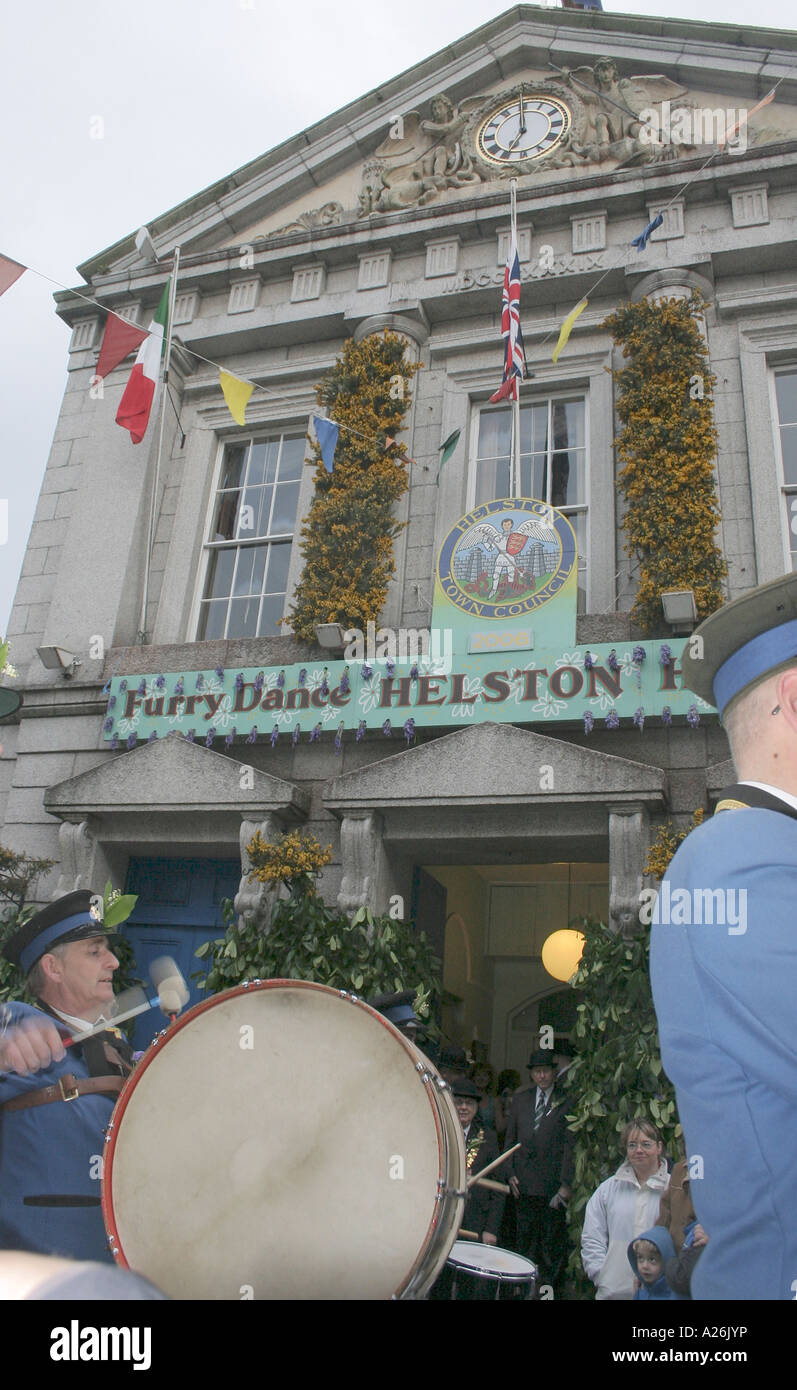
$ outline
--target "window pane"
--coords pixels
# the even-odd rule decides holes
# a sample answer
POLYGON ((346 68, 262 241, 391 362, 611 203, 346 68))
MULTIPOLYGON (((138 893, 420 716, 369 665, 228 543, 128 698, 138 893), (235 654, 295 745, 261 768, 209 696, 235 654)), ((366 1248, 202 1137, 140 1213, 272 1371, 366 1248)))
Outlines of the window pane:
POLYGON ((792 561, 792 568, 797 568, 797 494, 784 494, 784 504, 786 509, 787 523, 792 561))
POLYGON ((282 631, 278 622, 282 615, 284 604, 284 596, 264 596, 257 636, 268 636, 281 635, 282 631))
POLYGON ((227 637, 242 637, 253 636, 257 634, 257 621, 260 601, 259 596, 241 599, 233 599, 230 603, 230 610, 227 633, 227 637))
POLYGON ((478 463, 477 481, 475 501, 477 505, 482 502, 496 498, 507 496, 509 488, 509 461, 507 457, 500 459, 478 463))
POLYGON ((797 423, 797 372, 780 374, 776 376, 776 390, 779 418, 781 424, 792 424, 797 423))
POLYGON ((279 464, 279 481, 299 480, 301 476, 306 448, 306 441, 304 436, 284 439, 279 464))
POLYGON ((211 538, 217 540, 234 538, 239 499, 241 495, 237 490, 220 494, 217 506, 216 518, 211 528, 211 538))
POLYGON ((251 486, 264 483, 272 483, 275 477, 279 446, 279 440, 255 442, 252 447, 247 475, 247 484, 251 486))
POLYGON ((220 485, 220 489, 227 489, 239 487, 243 478, 243 471, 248 445, 230 445, 225 450, 220 485))
POLYGON ((529 481, 531 490, 523 494, 547 502, 547 456, 543 454, 537 454, 527 461, 522 469, 522 473, 524 485, 529 481))
POLYGON ((208 599, 226 597, 230 592, 232 576, 235 558, 235 550, 225 548, 212 551, 209 560, 204 598, 208 599))
POLYGON ((248 487, 243 495, 243 506, 252 509, 246 513, 242 508, 239 518, 237 536, 241 539, 246 540, 268 535, 269 515, 271 503, 272 487, 248 487))
POLYGON ((559 401, 553 403, 553 450, 584 447, 584 405, 582 400, 565 402, 559 401))
POLYGON ((520 408, 521 426, 520 433, 522 453, 533 453, 547 450, 547 434, 548 408, 546 404, 520 408))
POLYGON ((572 450, 566 453, 555 453, 552 458, 552 488, 551 501, 553 506, 562 507, 585 503, 585 450, 572 450))
POLYGON ((786 484, 797 484, 797 425, 783 427, 780 432, 781 436, 781 446, 783 462, 784 480, 786 484))
POLYGON ((268 574, 265 589, 266 593, 284 595, 287 588, 287 582, 291 551, 291 544, 276 544, 268 547, 269 557, 268 574))
POLYGON ((197 640, 202 641, 208 641, 223 637, 227 606, 227 600, 209 602, 203 602, 201 606, 200 618, 198 627, 197 640))
MULTIPOLYGON (((478 454, 479 459, 488 459, 500 456, 508 456, 510 447, 511 425, 511 412, 507 410, 483 411, 480 417, 478 454)), ((503 494, 492 494, 497 496, 503 494)))
POLYGON ((277 484, 275 491, 275 497, 273 513, 271 524, 271 534, 277 535, 292 532, 294 528, 298 503, 299 483, 277 484))
POLYGON ((260 595, 262 591, 263 581, 267 552, 267 546, 246 546, 239 549, 233 592, 234 596, 251 595, 260 595))

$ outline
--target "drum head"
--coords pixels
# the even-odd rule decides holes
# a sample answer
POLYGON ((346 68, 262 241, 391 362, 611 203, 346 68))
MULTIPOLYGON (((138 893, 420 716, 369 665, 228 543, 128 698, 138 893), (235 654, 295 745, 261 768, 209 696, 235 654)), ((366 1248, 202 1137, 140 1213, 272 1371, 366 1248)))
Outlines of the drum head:
MULTIPOLYGON (((320 985, 272 981, 226 992, 196 1006, 151 1047, 120 1098, 106 1150, 103 1202, 107 1226, 120 1262, 142 1273, 174 1299, 384 1299, 401 1293, 435 1238, 444 1240, 428 1277, 444 1262, 462 1207, 449 1214, 450 1236, 442 1235, 438 1180, 445 1180, 450 1123, 441 1124, 436 1074, 427 1066, 416 1067, 421 1054, 375 1011, 320 985)), ((460 1184, 464 1149, 456 1151, 452 1185, 460 1184)))
POLYGON ((481 1277, 506 1282, 531 1283, 536 1277, 536 1267, 532 1262, 517 1254, 498 1247, 475 1242, 457 1240, 453 1245, 447 1263, 456 1270, 477 1275, 481 1277))

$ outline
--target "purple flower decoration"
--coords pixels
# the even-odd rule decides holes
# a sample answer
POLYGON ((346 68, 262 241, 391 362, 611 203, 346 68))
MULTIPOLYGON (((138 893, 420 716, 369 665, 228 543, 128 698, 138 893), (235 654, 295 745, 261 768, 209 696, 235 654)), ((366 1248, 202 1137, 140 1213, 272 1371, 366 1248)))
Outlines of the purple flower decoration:
POLYGON ((115 751, 118 748, 119 742, 118 736, 115 732, 109 744, 111 750, 115 751))
POLYGON ((413 718, 408 718, 403 725, 403 730, 404 736, 408 745, 411 743, 415 735, 415 722, 413 718))
POLYGON ((137 690, 137 695, 142 696, 146 696, 146 680, 142 677, 137 690))
POLYGON ((339 687, 342 694, 349 694, 350 692, 349 669, 348 664, 344 669, 340 680, 339 687))
POLYGON ((298 724, 294 728, 291 738, 292 744, 295 748, 299 740, 300 734, 300 728, 298 724))
POLYGON ((264 683, 264 672, 261 670, 257 675, 254 682, 254 689, 258 694, 262 691, 264 683))
POLYGON ((128 687, 127 679, 122 679, 120 683, 120 692, 126 691, 128 687))
POLYGON ((661 717, 662 723, 666 726, 670 726, 672 723, 672 714, 669 706, 664 706, 661 712, 661 717))
POLYGON ((165 687, 165 677, 161 674, 159 674, 155 681, 155 688, 161 692, 165 687))
POLYGON ((117 696, 111 696, 108 702, 108 712, 114 709, 117 702, 117 696))
POLYGON ((608 729, 615 729, 619 727, 620 720, 616 710, 612 708, 606 716, 605 724, 608 729))
POLYGON ((206 748, 210 748, 214 740, 216 732, 215 728, 211 727, 208 731, 205 741, 206 748))
POLYGON ((359 721, 359 722, 355 737, 357 742, 361 741, 365 734, 366 730, 366 721, 364 720, 359 721))
POLYGON ((591 711, 587 710, 584 714, 584 730, 586 735, 588 735, 592 732, 594 725, 594 717, 591 711))
POLYGON ((113 727, 114 721, 112 717, 108 717, 104 722, 103 727, 103 732, 110 732, 113 727))
POLYGON ((391 721, 388 719, 386 719, 383 724, 382 729, 383 735, 387 737, 392 737, 392 732, 391 721))
POLYGON ((410 680, 414 681, 419 679, 419 672, 417 663, 413 663, 410 669, 409 676, 410 680))
POLYGON ((327 676, 328 676, 327 668, 325 666, 320 687, 320 691, 325 697, 329 695, 329 688, 327 676))
POLYGON ((366 661, 361 668, 361 676, 364 681, 369 681, 373 673, 373 669, 366 661))
POLYGON ((342 722, 339 726, 335 736, 334 743, 335 754, 339 756, 342 746, 344 725, 342 722))
POLYGON ((220 681, 224 679, 225 673, 224 666, 220 665, 214 668, 214 673, 220 681))
POLYGON ((275 724, 271 733, 270 738, 270 743, 272 748, 274 748, 278 740, 279 734, 279 726, 275 724))
POLYGON ((242 671, 236 674, 234 685, 236 692, 240 692, 243 688, 244 684, 244 677, 242 671))
POLYGON ((185 733, 185 739, 190 743, 194 743, 195 734, 195 730, 192 728, 185 733))
POLYGON ((159 738, 157 733, 154 729, 150 734, 147 741, 149 745, 153 743, 159 738))
POLYGON ((392 679, 394 675, 395 671, 395 663, 389 658, 386 659, 385 667, 387 676, 392 679))
POLYGON ((302 668, 299 673, 297 682, 300 688, 305 685, 307 673, 306 668, 302 668))
POLYGON ((136 746, 137 738, 135 733, 131 732, 127 739, 126 746, 128 750, 132 750, 136 746))
POLYGON ((253 726, 247 738, 247 743, 252 744, 256 742, 258 731, 257 726, 253 726))
POLYGON ((645 713, 643 707, 639 706, 635 711, 633 717, 633 724, 642 731, 644 727, 645 719, 645 713))
POLYGON ((182 675, 178 680, 175 685, 174 694, 181 697, 184 693, 184 681, 182 675))
POLYGON ((311 731, 309 739, 310 743, 320 740, 322 727, 320 722, 315 725, 311 731))
POLYGON ((618 659, 616 654, 616 650, 612 648, 607 658, 607 665, 611 672, 616 674, 620 668, 618 659))
POLYGON ((659 658, 660 662, 663 666, 667 666, 671 664, 673 660, 671 650, 667 643, 661 645, 659 658))
POLYGON ((236 726, 233 726, 231 730, 230 730, 225 737, 225 745, 228 749, 232 746, 234 738, 237 732, 236 726))
POLYGON ((700 723, 700 717, 696 705, 692 704, 689 708, 686 715, 686 720, 689 726, 694 729, 698 727, 700 723))
POLYGON ((593 669, 595 665, 595 661, 590 652, 586 651, 584 658, 584 665, 585 669, 589 670, 593 669))
POLYGON ((197 676, 195 687, 196 691, 201 691, 204 687, 204 678, 203 673, 199 672, 197 676))
POLYGON ((634 647, 632 654, 632 662, 640 667, 646 659, 646 651, 644 647, 640 645, 634 647))
MULTIPOLYGON (((277 688, 283 689, 285 685, 285 674, 284 669, 281 669, 278 675, 276 683, 277 688)), ((261 688, 262 686, 262 672, 261 674, 261 688)))

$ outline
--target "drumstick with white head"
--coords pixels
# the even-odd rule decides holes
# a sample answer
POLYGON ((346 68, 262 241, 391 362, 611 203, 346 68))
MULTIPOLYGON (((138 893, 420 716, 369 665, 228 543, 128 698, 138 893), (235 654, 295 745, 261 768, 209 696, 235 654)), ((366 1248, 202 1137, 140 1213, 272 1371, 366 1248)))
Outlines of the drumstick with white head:
POLYGON ((130 1019, 156 1006, 173 1021, 189 999, 189 991, 185 981, 174 960, 168 957, 159 957, 151 963, 150 974, 158 993, 153 997, 148 997, 146 992, 141 986, 135 986, 116 996, 113 1017, 109 1020, 102 1020, 89 1029, 62 1039, 64 1047, 71 1046, 130 1019))

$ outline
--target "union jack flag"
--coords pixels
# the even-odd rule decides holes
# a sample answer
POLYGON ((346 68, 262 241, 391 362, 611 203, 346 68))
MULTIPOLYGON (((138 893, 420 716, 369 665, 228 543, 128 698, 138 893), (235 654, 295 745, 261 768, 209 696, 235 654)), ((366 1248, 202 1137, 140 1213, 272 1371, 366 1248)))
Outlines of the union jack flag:
POLYGON ((510 240, 502 300, 502 334, 505 344, 504 371, 502 385, 490 399, 493 404, 505 399, 516 400, 518 389, 517 383, 524 378, 524 353, 519 311, 520 283, 519 257, 514 233, 510 240))

